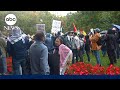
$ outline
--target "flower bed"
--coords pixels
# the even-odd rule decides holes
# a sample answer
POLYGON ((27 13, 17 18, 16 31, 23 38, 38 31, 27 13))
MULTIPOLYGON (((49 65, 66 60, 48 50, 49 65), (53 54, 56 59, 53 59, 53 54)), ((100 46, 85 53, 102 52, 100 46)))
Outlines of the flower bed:
POLYGON ((111 65, 108 67, 100 66, 98 65, 94 66, 90 64, 87 64, 82 62, 78 62, 78 63, 73 64, 69 67, 70 68, 66 70, 65 75, 120 75, 120 67, 114 66, 115 65, 111 65))

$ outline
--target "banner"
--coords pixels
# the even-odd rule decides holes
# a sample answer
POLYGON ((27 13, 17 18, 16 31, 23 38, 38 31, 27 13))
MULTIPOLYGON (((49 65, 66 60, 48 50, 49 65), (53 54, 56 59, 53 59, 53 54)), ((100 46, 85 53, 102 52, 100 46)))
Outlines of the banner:
POLYGON ((41 30, 45 31, 45 24, 36 24, 36 26, 37 30, 41 30))
POLYGON ((61 21, 55 20, 53 20, 52 25, 51 33, 56 33, 61 30, 61 21))

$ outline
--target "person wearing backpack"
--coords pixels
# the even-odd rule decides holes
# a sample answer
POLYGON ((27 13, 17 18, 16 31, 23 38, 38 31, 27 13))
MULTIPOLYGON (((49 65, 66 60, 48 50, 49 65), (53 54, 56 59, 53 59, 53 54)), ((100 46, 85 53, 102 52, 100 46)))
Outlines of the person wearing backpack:
POLYGON ((90 36, 90 40, 92 44, 91 45, 91 51, 92 49, 94 54, 98 65, 101 66, 101 64, 100 53, 99 52, 101 48, 102 47, 98 45, 97 42, 98 41, 100 37, 100 32, 99 34, 100 30, 99 29, 95 29, 94 31, 94 35, 92 35, 90 36))
POLYGON ((16 27, 12 29, 11 32, 11 36, 8 37, 7 44, 7 51, 10 57, 11 55, 12 57, 12 63, 13 71, 13 75, 26 75, 27 74, 26 69, 26 64, 27 56, 27 52, 29 44, 29 39, 26 38, 27 34, 26 36, 23 32, 22 34, 22 30, 18 27, 16 27))

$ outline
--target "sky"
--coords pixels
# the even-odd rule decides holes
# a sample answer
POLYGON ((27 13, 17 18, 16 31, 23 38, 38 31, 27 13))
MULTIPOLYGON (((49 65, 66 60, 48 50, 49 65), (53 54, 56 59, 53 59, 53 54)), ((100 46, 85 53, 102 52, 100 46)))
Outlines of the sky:
POLYGON ((51 13, 56 15, 57 16, 65 16, 69 13, 72 12, 70 13, 74 13, 78 11, 48 11, 51 13))

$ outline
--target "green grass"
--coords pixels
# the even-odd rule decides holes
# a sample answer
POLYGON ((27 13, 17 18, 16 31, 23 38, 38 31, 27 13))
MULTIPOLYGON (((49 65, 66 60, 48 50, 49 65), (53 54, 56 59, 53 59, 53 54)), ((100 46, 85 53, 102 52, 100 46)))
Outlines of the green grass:
MULTIPOLYGON (((102 52, 100 50, 100 54, 101 62, 102 66, 108 67, 110 65, 108 65, 110 62, 108 57, 106 53, 106 56, 104 57, 102 56, 102 52)), ((89 62, 88 61, 86 53, 85 53, 83 57, 85 58, 83 59, 85 63, 90 63, 94 66, 95 64, 96 66, 97 62, 94 55, 93 56, 91 52, 90 55, 90 57, 91 61, 89 62)), ((113 65, 120 67, 120 59, 117 59, 117 63, 113 65)))

